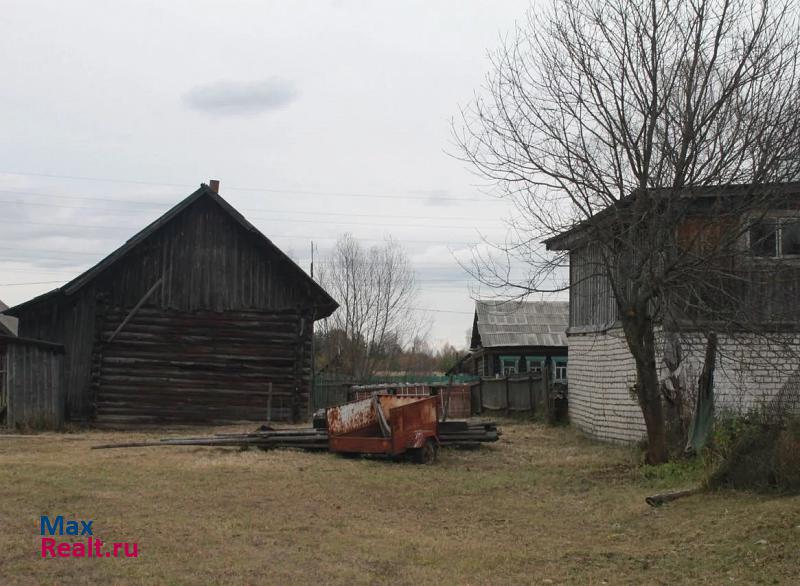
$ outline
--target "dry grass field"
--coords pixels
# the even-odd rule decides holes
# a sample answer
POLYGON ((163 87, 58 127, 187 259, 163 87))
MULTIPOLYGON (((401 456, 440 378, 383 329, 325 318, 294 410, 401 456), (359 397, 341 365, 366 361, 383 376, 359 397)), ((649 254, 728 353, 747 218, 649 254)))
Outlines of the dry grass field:
POLYGON ((568 429, 507 422, 501 442, 477 451, 442 450, 439 464, 428 466, 368 460, 347 460, 329 454, 188 447, 90 451, 91 444, 149 439, 165 435, 118 433, 43 434, 0 439, 0 581, 4 584, 485 584, 540 583, 616 584, 625 583, 800 583, 800 498, 721 492, 694 496, 652 510, 643 500, 648 493, 693 483, 692 475, 641 473, 630 449, 591 444, 568 429), (41 559, 38 520, 43 513, 93 521, 94 535, 104 540, 138 542, 137 559, 41 559))

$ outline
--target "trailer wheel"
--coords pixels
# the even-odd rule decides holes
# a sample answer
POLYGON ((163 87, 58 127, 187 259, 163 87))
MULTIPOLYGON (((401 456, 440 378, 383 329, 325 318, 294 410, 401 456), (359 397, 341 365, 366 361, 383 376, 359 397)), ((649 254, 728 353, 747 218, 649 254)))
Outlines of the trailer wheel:
POLYGON ((428 439, 423 446, 423 447, 412 450, 411 453, 412 461, 418 464, 432 464, 436 461, 438 453, 438 447, 436 443, 433 439, 428 439))

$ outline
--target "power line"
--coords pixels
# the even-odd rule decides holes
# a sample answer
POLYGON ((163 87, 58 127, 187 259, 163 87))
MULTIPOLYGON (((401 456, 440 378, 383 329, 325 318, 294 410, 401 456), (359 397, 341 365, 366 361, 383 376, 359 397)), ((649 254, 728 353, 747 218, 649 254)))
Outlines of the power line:
POLYGON ((433 308, 429 308, 409 307, 408 309, 416 311, 424 311, 438 313, 460 314, 465 315, 474 315, 473 311, 469 312, 450 310, 445 310, 433 308))
MULTIPOLYGON (((12 190, 0 190, 0 193, 12 195, 23 195, 63 199, 93 201, 108 203, 120 203, 144 206, 135 210, 124 210, 134 212, 144 212, 147 208, 161 211, 166 206, 176 205, 177 201, 153 201, 149 202, 125 199, 91 197, 12 190)), ((324 212, 285 210, 277 210, 265 208, 236 207, 239 211, 313 215, 322 216, 336 216, 374 218, 385 218, 387 214, 370 214, 343 212, 324 212)), ((107 207, 97 208, 86 206, 68 206, 60 205, 54 207, 62 207, 68 209, 95 209, 101 211, 116 211, 126 208, 114 207, 107 207)), ((23 201, 17 200, 2 200, 0 203, 9 203, 27 205, 37 205, 53 207, 50 203, 23 201)), ((441 220, 473 221, 475 216, 456 216, 444 215, 436 218, 441 220)), ((391 214, 392 218, 413 219, 429 219, 430 215, 405 215, 391 214)))
MULTIPOLYGON (((302 220, 290 218, 280 218, 261 216, 250 216, 250 219, 262 220, 296 224, 321 224, 341 226, 390 226, 410 228, 444 228, 469 230, 476 229, 476 226, 468 226, 436 224, 412 224, 400 223, 402 224, 379 222, 337 222, 329 220, 302 220)), ((113 208, 98 208, 87 206, 69 206, 38 202, 12 201, 0 199, 0 203, 9 203, 27 205, 31 205, 49 208, 58 208, 80 210, 88 210, 117 213, 121 210, 113 208)), ((137 212, 141 210, 123 210, 127 212, 137 212)), ((321 212, 315 215, 328 215, 321 212)), ((375 216, 385 218, 387 216, 375 216)))
MULTIPOLYGON (((287 239, 320 240, 327 240, 334 241, 338 240, 341 236, 328 236, 295 234, 269 234, 268 237, 272 240, 280 238, 287 239)), ((437 240, 417 239, 403 238, 401 243, 415 243, 432 244, 455 245, 464 245, 468 246, 475 243, 466 241, 446 240, 437 240)), ((358 240, 370 242, 385 242, 387 238, 371 238, 359 237, 358 240)), ((30 224, 35 224, 47 226, 59 227, 59 224, 53 224, 29 222, 24 222, 30 224)), ((7 221, 3 220, 2 222, 14 223, 14 221, 7 221)), ((85 228, 89 228, 93 226, 79 226, 85 228)))
MULTIPOLYGON (((312 190, 282 189, 259 187, 241 187, 225 186, 228 190, 314 196, 394 199, 403 199, 429 201, 433 200, 440 201, 456 201, 460 202, 475 201, 486 201, 482 198, 474 197, 469 198, 431 195, 425 196, 417 196, 402 194, 383 194, 312 190)), ((0 170, 0 173, 10 175, 39 177, 98 182, 157 186, 178 187, 186 187, 191 188, 197 186, 190 184, 186 184, 120 179, 38 173, 6 171, 0 170)))
MULTIPOLYGON (((407 309, 415 311, 421 311, 437 313, 459 314, 466 315, 471 315, 475 312, 469 312, 450 310, 446 310, 435 308, 408 307, 407 309)), ((65 282, 63 281, 42 281, 40 282, 5 283, 0 284, 0 286, 5 287, 50 284, 57 284, 65 282)))
POLYGON ((53 284, 62 283, 65 281, 61 280, 59 281, 49 281, 33 282, 11 283, 4 283, 0 284, 0 286, 7 287, 17 286, 32 285, 53 284))

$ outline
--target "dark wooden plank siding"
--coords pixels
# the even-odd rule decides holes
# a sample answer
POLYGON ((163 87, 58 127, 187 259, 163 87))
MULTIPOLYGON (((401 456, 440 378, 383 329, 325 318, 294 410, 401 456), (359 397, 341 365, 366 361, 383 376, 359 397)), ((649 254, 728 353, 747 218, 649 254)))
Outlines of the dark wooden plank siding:
MULTIPOLYGON (((294 419, 306 410, 309 399, 311 330, 309 320, 295 312, 182 312, 143 307, 111 343, 100 345, 95 351, 100 365, 97 381, 97 420, 100 425, 222 423, 247 420, 262 421, 267 418, 268 383, 272 382, 272 419, 294 419)), ((106 340, 128 313, 123 307, 106 311, 102 336, 106 340)))
POLYGON ((595 246, 584 246, 570 251, 570 328, 613 324, 618 318, 618 312, 611 286, 604 270, 599 247, 595 246))
POLYGON ((65 399, 62 383, 62 369, 63 349, 52 348, 42 345, 19 341, 0 346, 0 352, 5 353, 6 373, 5 387, 7 406, 7 425, 13 428, 58 428, 63 425, 65 414, 65 399))
POLYGON ((68 352, 62 361, 63 391, 66 398, 66 415, 70 420, 79 421, 86 420, 90 415, 89 391, 91 384, 91 367, 92 351, 95 339, 95 315, 96 307, 94 286, 88 286, 72 298, 59 303, 45 304, 27 309, 20 315, 19 332, 21 337, 43 340, 62 344, 68 352))
POLYGON ((307 284, 289 263, 276 254, 266 254, 263 246, 258 243, 255 236, 243 233, 243 229, 212 200, 200 199, 144 241, 98 279, 96 286, 110 306, 133 307, 160 278, 164 281, 148 303, 167 309, 224 311, 233 310, 273 310, 312 305, 307 284))

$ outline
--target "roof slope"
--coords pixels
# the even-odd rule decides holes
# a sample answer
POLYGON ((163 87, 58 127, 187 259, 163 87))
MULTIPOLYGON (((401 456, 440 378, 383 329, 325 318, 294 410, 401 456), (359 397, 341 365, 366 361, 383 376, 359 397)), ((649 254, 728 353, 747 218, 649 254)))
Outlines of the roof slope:
POLYGON ((2 314, 9 307, 0 300, 0 335, 11 335, 15 336, 17 332, 18 319, 2 314))
POLYGON ((569 302, 528 301, 524 302, 483 301, 479 300, 476 303, 476 326, 482 347, 519 346, 567 346, 566 332, 569 321, 569 302))
POLYGON ((800 182, 786 182, 782 183, 744 184, 733 184, 698 186, 688 186, 680 189, 666 188, 653 188, 645 190, 635 190, 625 197, 600 210, 591 217, 578 220, 571 226, 543 241, 546 246, 547 250, 569 250, 583 243, 584 234, 590 226, 609 221, 614 222, 619 221, 619 215, 625 211, 635 199, 644 193, 651 196, 662 197, 672 196, 684 199, 699 201, 705 199, 737 197, 744 197, 753 195, 781 197, 794 196, 800 194, 800 182))
POLYGON ((318 299, 322 314, 317 318, 326 317, 338 308, 338 303, 315 281, 300 267, 217 193, 205 184, 201 184, 200 188, 191 194, 156 220, 133 236, 120 247, 94 266, 61 287, 51 291, 10 309, 7 313, 13 315, 22 308, 59 294, 69 296, 74 294, 122 258, 142 242, 199 199, 205 197, 212 199, 246 231, 254 234, 261 245, 271 252, 276 254, 308 284, 312 295, 318 299))

